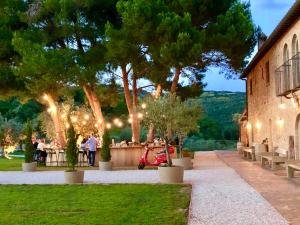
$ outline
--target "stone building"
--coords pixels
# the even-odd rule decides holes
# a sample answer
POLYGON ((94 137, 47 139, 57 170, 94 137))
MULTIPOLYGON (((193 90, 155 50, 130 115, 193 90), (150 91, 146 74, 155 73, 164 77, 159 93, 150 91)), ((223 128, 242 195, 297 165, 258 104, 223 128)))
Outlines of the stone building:
MULTIPOLYGON (((267 138, 269 145, 269 149, 273 149, 273 147, 279 147, 290 151, 296 158, 300 159, 300 62, 299 42, 300 38, 300 1, 298 0, 268 38, 262 37, 259 44, 258 52, 248 66, 242 73, 241 78, 246 80, 247 98, 247 102, 245 111, 241 120, 241 141, 251 146, 255 143, 260 143, 267 138)), ((270 23, 272 22, 270 17, 270 23)))

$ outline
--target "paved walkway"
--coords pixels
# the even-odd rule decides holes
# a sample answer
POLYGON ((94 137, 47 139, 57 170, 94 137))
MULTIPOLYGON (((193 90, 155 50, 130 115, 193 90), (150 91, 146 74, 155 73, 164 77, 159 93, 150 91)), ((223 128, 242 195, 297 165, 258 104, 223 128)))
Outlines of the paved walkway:
POLYGON ((285 170, 281 169, 273 171, 268 168, 263 168, 260 166, 260 162, 256 162, 248 161, 243 159, 235 152, 222 151, 218 151, 217 154, 225 163, 231 167, 246 181, 253 187, 267 200, 271 203, 273 207, 277 209, 292 225, 300 225, 300 177, 298 172, 295 179, 287 179, 285 170))
MULTIPOLYGON (((191 171, 186 171, 184 182, 193 184, 191 205, 190 212, 189 225, 283 225, 288 224, 286 220, 257 192, 239 176, 234 170, 229 167, 218 158, 214 152, 198 153, 195 157, 195 169, 191 171)), ((85 171, 85 183, 159 183, 158 174, 156 170, 151 170, 139 171, 136 170, 132 171, 111 171, 107 172, 95 171, 85 171)), ((0 184, 62 184, 64 181, 63 171, 54 171, 52 172, 36 172, 32 173, 14 172, 0 172, 0 184)))

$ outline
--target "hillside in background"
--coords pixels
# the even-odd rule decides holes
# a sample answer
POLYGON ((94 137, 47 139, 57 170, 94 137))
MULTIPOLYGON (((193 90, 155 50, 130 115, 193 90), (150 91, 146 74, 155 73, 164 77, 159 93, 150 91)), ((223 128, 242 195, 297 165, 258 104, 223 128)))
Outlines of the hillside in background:
POLYGON ((184 146, 188 149, 194 151, 230 149, 234 149, 237 141, 239 137, 239 128, 237 123, 233 119, 233 115, 237 113, 242 113, 244 109, 245 103, 245 93, 239 92, 226 92, 206 91, 199 97, 203 110, 203 116, 199 123, 200 130, 198 132, 190 134, 186 140, 184 146))
POLYGON ((232 119, 232 115, 236 113, 242 113, 245 106, 245 102, 246 98, 245 93, 241 92, 222 92, 208 91, 201 94, 200 100, 204 110, 204 113, 210 118, 216 121, 225 129, 229 127, 232 127, 234 123, 232 119))

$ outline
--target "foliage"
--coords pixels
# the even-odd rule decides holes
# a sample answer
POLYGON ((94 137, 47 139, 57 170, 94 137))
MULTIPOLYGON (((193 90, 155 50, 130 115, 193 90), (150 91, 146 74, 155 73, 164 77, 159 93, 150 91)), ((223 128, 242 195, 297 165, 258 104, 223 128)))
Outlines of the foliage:
POLYGON ((8 120, 5 118, 0 114, 0 146, 3 147, 6 152, 9 151, 13 151, 15 147, 18 143, 21 137, 22 132, 23 128, 22 124, 13 119, 8 120))
POLYGON ((32 126, 31 122, 28 121, 25 126, 25 158, 25 163, 32 163, 34 160, 34 149, 32 141, 32 126))
POLYGON ((103 137, 103 142, 101 150, 101 157, 102 161, 107 162, 111 160, 110 145, 111 141, 110 137, 109 132, 106 128, 104 132, 102 139, 103 137))
POLYGON ((200 138, 196 136, 192 136, 184 140, 183 149, 190 151, 204 151, 223 150, 232 150, 236 148, 236 141, 226 140, 208 140, 198 139, 200 138))
POLYGON ((120 137, 121 141, 128 141, 130 142, 132 138, 132 131, 130 127, 126 127, 122 129, 120 133, 120 137))
POLYGON ((239 92, 217 92, 209 91, 204 93, 198 98, 203 108, 205 116, 199 123, 200 129, 200 133, 197 134, 200 138, 216 140, 224 139, 231 140, 238 140, 239 132, 238 124, 232 119, 234 115, 242 113, 244 109, 245 105, 245 93, 239 92))
POLYGON ((76 166, 78 162, 78 158, 79 150, 77 146, 77 139, 75 131, 73 126, 70 122, 70 126, 67 131, 67 138, 68 138, 66 150, 66 157, 68 164, 69 167, 71 171, 75 171, 75 166, 76 166))
POLYGON ((187 224, 187 213, 189 206, 191 189, 191 185, 159 185, 137 184, 128 184, 94 185, 1 185, 0 190, 0 224, 5 224, 9 225, 18 224, 29 225, 36 224, 51 225, 56 224, 63 225, 67 225, 71 224, 76 225, 82 224, 89 225, 128 225, 151 225, 155 224, 174 225, 182 225, 187 224), (19 202, 18 207, 11 207, 9 211, 7 208, 13 202, 19 202), (97 207, 100 201, 106 207, 97 207), (59 199, 54 204, 52 199, 59 199), (66 203, 70 202, 71 198, 72 206, 66 203), (40 196, 37 198, 32 196, 40 196), (162 202, 164 206, 161 206, 162 202))
POLYGON ((173 128, 172 128, 176 135, 177 134, 179 138, 179 145, 180 157, 183 157, 182 154, 183 139, 187 136, 190 132, 199 130, 198 129, 198 124, 197 124, 201 116, 201 109, 198 101, 190 99, 180 103, 174 110, 176 110, 176 118, 174 126, 173 128))
POLYGON ((0 68, 0 98, 3 98, 22 94, 24 90, 24 84, 23 80, 18 79, 13 73, 12 68, 18 63, 20 59, 18 54, 13 48, 11 41, 13 37, 13 33, 18 30, 23 29, 27 27, 26 23, 22 22, 21 13, 26 11, 27 5, 28 4, 26 1, 18 0, 1 0, 0 5, 0 68))

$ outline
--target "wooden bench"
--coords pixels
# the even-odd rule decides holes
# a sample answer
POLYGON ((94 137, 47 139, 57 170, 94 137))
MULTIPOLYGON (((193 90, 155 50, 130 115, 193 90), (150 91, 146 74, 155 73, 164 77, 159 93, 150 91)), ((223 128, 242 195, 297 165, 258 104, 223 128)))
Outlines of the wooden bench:
POLYGON ((243 147, 242 149, 242 153, 243 157, 251 160, 254 161, 256 160, 255 155, 255 151, 254 147, 243 147))
POLYGON ((261 153, 261 166, 265 166, 267 161, 271 166, 271 169, 274 170, 278 164, 283 164, 287 162, 289 158, 288 155, 288 151, 285 149, 279 148, 275 147, 277 148, 274 148, 273 152, 261 153))
POLYGON ((300 171, 300 163, 299 161, 297 162, 292 162, 286 163, 286 167, 287 175, 288 178, 293 178, 294 176, 295 171, 300 171))

